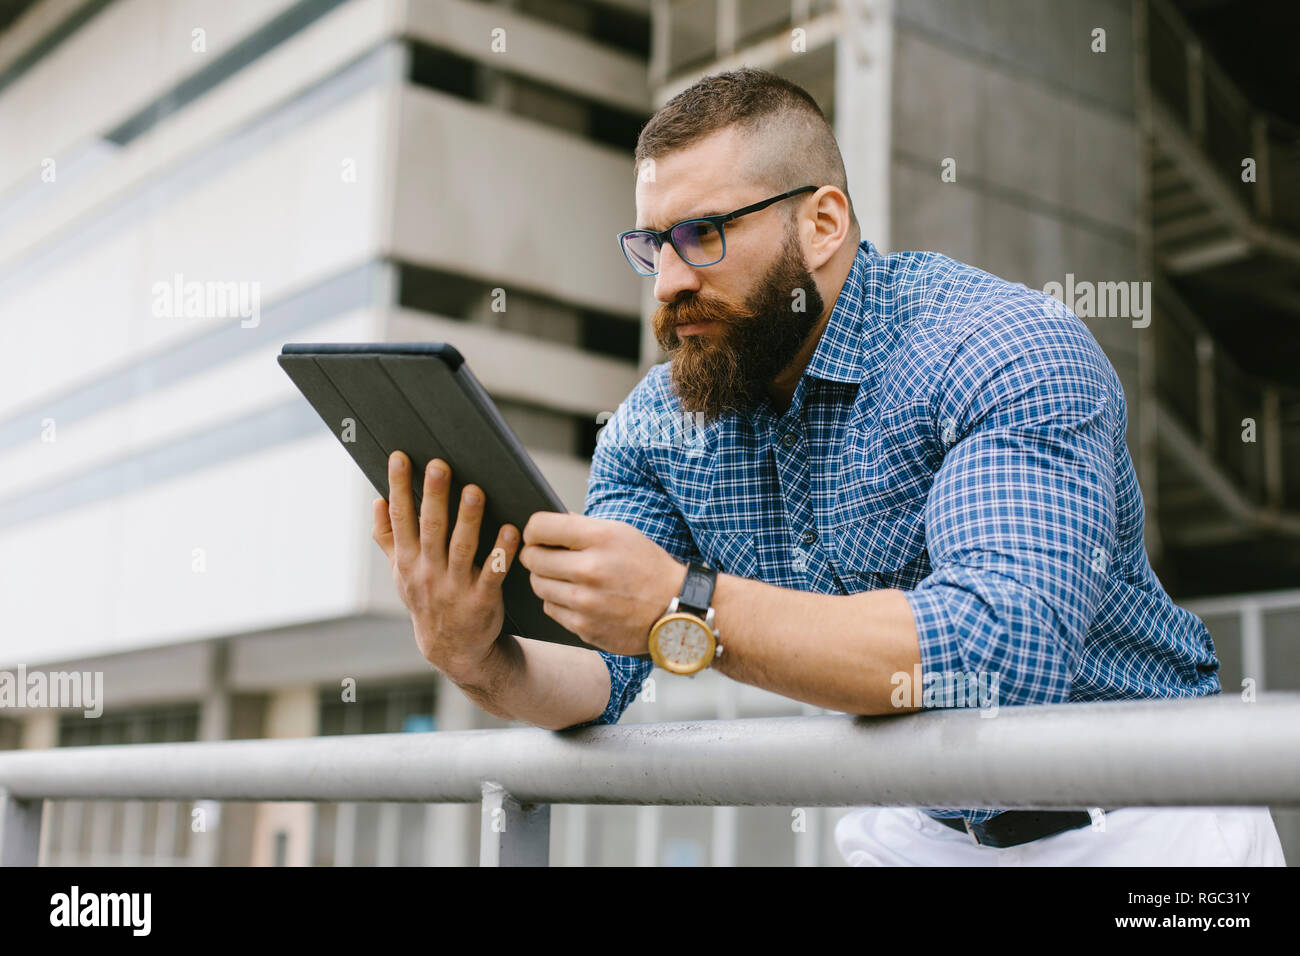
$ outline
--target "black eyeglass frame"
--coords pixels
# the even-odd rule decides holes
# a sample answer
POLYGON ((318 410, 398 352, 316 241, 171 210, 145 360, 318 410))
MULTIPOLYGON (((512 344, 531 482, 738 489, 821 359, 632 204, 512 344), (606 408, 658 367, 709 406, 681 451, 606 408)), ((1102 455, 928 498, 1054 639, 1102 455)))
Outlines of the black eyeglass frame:
POLYGON ((817 190, 819 186, 807 185, 737 209, 727 214, 703 217, 694 217, 680 221, 661 231, 642 228, 627 230, 618 234, 618 242, 629 265, 641 276, 650 277, 658 274, 658 268, 653 272, 643 272, 636 264, 626 248, 625 237, 636 234, 652 235, 657 244, 657 251, 661 251, 664 242, 671 244, 683 262, 695 267, 705 267, 722 261, 726 253, 726 246, 724 224, 745 215, 762 210, 775 203, 800 194, 817 190), (721 247, 721 252, 717 259, 707 263, 693 263, 683 255, 672 237, 672 233, 681 226, 699 222, 708 222, 718 230, 721 247))

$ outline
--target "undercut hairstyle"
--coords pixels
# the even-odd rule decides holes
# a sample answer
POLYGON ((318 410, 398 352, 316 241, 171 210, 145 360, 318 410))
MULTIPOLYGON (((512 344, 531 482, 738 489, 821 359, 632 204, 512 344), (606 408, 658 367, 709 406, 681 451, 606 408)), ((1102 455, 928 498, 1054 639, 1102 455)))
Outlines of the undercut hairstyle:
MULTIPOLYGON (((833 185, 849 196, 843 158, 832 129, 814 98, 803 88, 771 72, 747 67, 702 77, 697 83, 677 94, 652 116, 639 134, 634 158, 634 177, 646 160, 655 160, 728 127, 737 126, 749 148, 745 169, 738 171, 759 187, 764 197, 807 185, 833 185)), ((849 197, 850 229, 860 235, 852 201, 849 197)), ((786 214, 792 223, 794 211, 786 214)))

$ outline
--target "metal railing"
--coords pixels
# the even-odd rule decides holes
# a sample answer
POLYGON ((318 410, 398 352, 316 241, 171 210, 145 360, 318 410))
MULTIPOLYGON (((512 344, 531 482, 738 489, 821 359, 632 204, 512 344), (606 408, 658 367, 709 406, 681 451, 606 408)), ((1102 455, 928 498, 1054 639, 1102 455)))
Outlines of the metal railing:
POLYGON ((1251 211, 1258 221, 1300 230, 1300 127, 1255 107, 1217 63, 1205 53, 1201 41, 1167 0, 1147 0, 1150 86, 1173 117, 1210 159, 1213 167, 1244 208, 1251 211), (1242 181, 1242 159, 1248 157, 1255 159, 1255 180, 1248 185, 1242 181))
POLYGON ((1213 461, 1240 492, 1245 504, 1235 514, 1245 528, 1254 525, 1300 534, 1300 517, 1283 513, 1300 504, 1300 389, 1276 384, 1245 373, 1209 332, 1204 324, 1168 281, 1161 278, 1155 282, 1155 300, 1162 320, 1153 324, 1156 341, 1155 389, 1161 401, 1209 461, 1213 461), (1248 430, 1255 432, 1252 441, 1243 439, 1248 430))
POLYGON ((480 863, 484 865, 544 864, 548 861, 550 804, 838 807, 880 805, 1078 809, 1106 806, 1300 805, 1300 694, 1287 693, 1244 701, 1238 697, 1087 703, 975 710, 950 709, 883 717, 820 716, 611 726, 564 732, 518 729, 272 740, 70 748, 0 754, 0 865, 35 865, 38 860, 45 799, 117 799, 267 801, 395 801, 482 804, 480 863))
MULTIPOLYGON (((1241 677, 1251 680, 1257 693, 1269 687, 1267 642, 1274 642, 1275 656, 1285 647, 1293 647, 1296 623, 1300 615, 1300 589, 1256 593, 1210 596, 1183 601, 1179 604, 1205 621, 1213 634, 1219 621, 1234 621, 1240 646, 1241 677)), ((1216 647, 1224 642, 1215 635, 1216 647)), ((1291 650, 1292 659, 1300 651, 1291 650)))

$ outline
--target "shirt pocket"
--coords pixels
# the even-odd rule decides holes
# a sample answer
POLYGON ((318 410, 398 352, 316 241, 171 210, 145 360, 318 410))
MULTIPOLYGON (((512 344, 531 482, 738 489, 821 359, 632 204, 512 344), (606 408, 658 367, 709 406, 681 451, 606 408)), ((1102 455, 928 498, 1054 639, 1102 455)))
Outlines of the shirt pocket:
POLYGON ((718 528, 714 526, 705 525, 691 530, 697 549, 705 561, 720 572, 746 578, 756 579, 761 577, 756 546, 756 535, 750 531, 718 528))
POLYGON ((933 444, 928 409, 924 403, 912 402, 883 410, 855 416, 847 425, 842 443, 833 524, 879 518, 925 502, 939 464, 933 444))
POLYGON ((833 527, 833 542, 838 566, 842 571, 857 577, 860 582, 893 587, 904 587, 912 585, 929 571, 923 500, 919 500, 899 507, 873 511, 855 512, 839 520, 833 527))

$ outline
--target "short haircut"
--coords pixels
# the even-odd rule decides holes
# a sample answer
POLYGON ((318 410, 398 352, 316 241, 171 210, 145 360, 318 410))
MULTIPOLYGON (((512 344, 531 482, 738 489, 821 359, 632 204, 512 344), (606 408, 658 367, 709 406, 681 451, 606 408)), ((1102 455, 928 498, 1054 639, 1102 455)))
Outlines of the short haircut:
MULTIPOLYGON (((640 170, 644 161, 657 159, 735 124, 750 144, 750 158, 741 174, 761 188, 765 197, 806 185, 834 185, 849 196, 845 168, 834 132, 814 98, 802 87, 769 71, 747 67, 706 76, 668 101, 641 129, 635 150, 634 173, 640 170)), ((849 197, 850 229, 856 231, 859 225, 849 197)))

